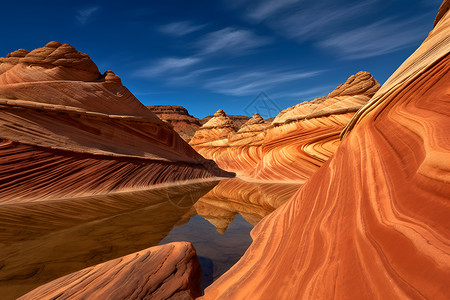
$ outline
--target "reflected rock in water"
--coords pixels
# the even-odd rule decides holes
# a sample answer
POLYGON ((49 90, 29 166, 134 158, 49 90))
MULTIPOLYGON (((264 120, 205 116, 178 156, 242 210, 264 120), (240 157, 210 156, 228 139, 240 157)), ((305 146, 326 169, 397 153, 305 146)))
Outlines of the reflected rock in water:
POLYGON ((244 219, 251 224, 255 225, 263 218, 291 198, 301 185, 297 184, 264 183, 249 182, 236 178, 219 181, 221 182, 207 194, 197 201, 194 206, 198 214, 213 224, 220 233, 224 233, 229 225, 237 214, 241 214, 244 219))
POLYGON ((203 182, 129 193, 122 193, 100 196, 0 205, 0 292, 4 299, 16 298, 38 286, 69 273, 156 245, 171 231, 174 226, 186 223, 193 214, 192 204, 215 186, 218 182, 203 182))

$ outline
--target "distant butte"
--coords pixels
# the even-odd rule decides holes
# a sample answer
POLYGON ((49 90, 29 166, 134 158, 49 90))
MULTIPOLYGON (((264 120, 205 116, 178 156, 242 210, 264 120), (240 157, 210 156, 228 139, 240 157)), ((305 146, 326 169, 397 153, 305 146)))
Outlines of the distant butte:
POLYGON ((155 105, 153 106, 147 106, 147 108, 157 115, 160 119, 167 122, 172 125, 174 130, 187 142, 193 137, 197 129, 201 127, 200 119, 194 117, 188 113, 187 109, 181 106, 167 105, 155 105))

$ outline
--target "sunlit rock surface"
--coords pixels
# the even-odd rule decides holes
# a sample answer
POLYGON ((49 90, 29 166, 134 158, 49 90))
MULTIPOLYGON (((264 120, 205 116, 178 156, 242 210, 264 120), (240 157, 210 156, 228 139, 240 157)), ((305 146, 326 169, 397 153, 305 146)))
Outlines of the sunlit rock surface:
POLYGON ((321 97, 310 102, 306 101, 282 111, 270 124, 258 115, 254 116, 236 132, 231 130, 219 133, 210 126, 205 128, 206 123, 197 133, 201 139, 193 139, 190 144, 201 154, 206 158, 212 159, 223 169, 235 172, 240 176, 265 181, 290 181, 303 182, 316 172, 321 165, 332 156, 340 142, 339 135, 356 111, 367 103, 380 86, 370 73, 361 71, 349 78, 345 83, 340 85, 326 97, 321 97))
POLYGON ((194 117, 188 113, 187 109, 181 106, 167 105, 155 105, 153 106, 148 106, 147 108, 156 114, 160 119, 169 123, 173 126, 173 128, 185 141, 189 142, 194 135, 197 129, 201 127, 200 119, 194 117))
MULTIPOLYGON (((450 13, 439 13, 435 28, 419 48, 389 79, 366 106, 356 115, 343 134, 343 141, 335 153, 288 202, 258 224, 252 232, 254 242, 240 261, 207 289, 205 299, 448 299, 450 295, 450 209, 449 205, 450 185, 450 147, 448 136, 450 129, 450 13)), ((448 0, 443 5, 448 8, 448 0)))
POLYGON ((157 116, 138 101, 121 83, 120 78, 111 71, 101 74, 88 55, 79 52, 70 45, 51 42, 44 47, 32 51, 18 50, 0 59, 0 173, 2 177, 0 184, 0 202, 28 199, 41 199, 55 197, 96 194, 113 191, 145 188, 152 184, 218 176, 230 176, 202 157, 177 135, 170 125, 160 120, 157 116))
POLYGON ((19 298, 23 300, 28 299, 153 299, 157 300, 164 299, 193 299, 201 295, 200 286, 201 270, 199 261, 195 251, 191 244, 186 242, 177 242, 154 247, 72 273, 42 286, 19 298))
POLYGON ((213 188, 218 182, 200 182, 195 184, 181 185, 127 193, 114 193, 107 195, 4 204, 0 206, 0 294, 2 299, 15 299, 37 287, 67 274, 159 244, 175 226, 179 226, 187 222, 195 214, 194 203, 213 188))

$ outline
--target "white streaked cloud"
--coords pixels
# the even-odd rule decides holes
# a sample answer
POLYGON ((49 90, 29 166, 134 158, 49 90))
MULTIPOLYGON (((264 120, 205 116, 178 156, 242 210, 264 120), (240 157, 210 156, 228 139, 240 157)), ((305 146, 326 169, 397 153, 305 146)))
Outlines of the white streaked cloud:
POLYGON ((319 46, 337 51, 345 59, 355 59, 366 58, 391 53, 421 41, 426 35, 430 28, 426 28, 421 20, 424 17, 401 21, 397 21, 393 18, 388 18, 363 27, 354 29, 349 31, 334 35, 318 43, 319 46))
POLYGON ((179 22, 175 22, 163 25, 164 26, 159 27, 159 31, 165 34, 177 37, 183 36, 188 34, 199 30, 205 27, 206 26, 205 24, 199 25, 194 24, 193 22, 187 21, 183 21, 179 22))
POLYGON ((258 3, 253 7, 248 12, 247 16, 258 21, 261 21, 265 19, 269 18, 275 14, 291 6, 291 5, 299 2, 299 0, 266 0, 258 3))
POLYGON ((156 77, 173 73, 177 73, 185 70, 185 69, 198 63, 202 60, 197 57, 186 57, 182 58, 174 57, 169 57, 167 58, 163 58, 148 66, 140 69, 136 71, 134 75, 142 77, 156 77))
POLYGON ((292 71, 260 71, 246 72, 232 73, 208 79, 205 83, 203 87, 208 90, 225 95, 236 96, 253 95, 263 90, 268 90, 280 84, 294 81, 302 79, 314 77, 322 73, 324 71, 319 70, 317 71, 294 72, 292 71))
POLYGON ((82 25, 83 25, 87 24, 90 19, 96 11, 98 11, 100 7, 98 6, 94 6, 87 8, 78 10, 76 14, 76 18, 78 22, 82 25))
POLYGON ((241 54, 268 44, 272 42, 272 39, 258 36, 251 31, 250 30, 238 29, 231 27, 226 27, 226 28, 216 31, 208 33, 196 43, 196 47, 201 55, 211 54, 223 52, 234 54, 241 54))
POLYGON ((351 5, 347 5, 343 6, 329 1, 321 2, 303 7, 302 6, 295 10, 290 11, 286 14, 271 22, 270 26, 285 36, 294 39, 298 41, 302 41, 321 38, 325 36, 333 34, 337 31, 344 30, 346 24, 351 24, 370 10, 377 0, 364 0, 351 5))

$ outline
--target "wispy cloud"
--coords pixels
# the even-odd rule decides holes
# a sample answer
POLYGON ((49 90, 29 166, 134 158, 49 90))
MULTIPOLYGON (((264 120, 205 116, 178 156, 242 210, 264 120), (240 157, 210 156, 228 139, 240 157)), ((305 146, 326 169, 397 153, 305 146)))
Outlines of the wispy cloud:
POLYGON ((286 8, 291 6, 293 4, 299 2, 299 0, 266 0, 256 4, 256 6, 251 9, 248 14, 249 17, 258 21, 261 21, 272 16, 277 13, 286 8))
POLYGON ((204 24, 200 25, 196 25, 192 22, 188 21, 184 21, 180 22, 175 22, 163 25, 164 26, 159 27, 159 31, 165 34, 177 37, 183 36, 188 34, 199 30, 205 27, 206 25, 204 24))
POLYGON ((339 30, 343 30, 346 24, 351 24, 370 10, 377 0, 364 0, 357 3, 343 6, 330 1, 324 1, 303 6, 299 6, 296 10, 291 10, 285 15, 281 16, 277 19, 270 22, 271 26, 287 37, 300 41, 320 38, 334 33, 339 30))
POLYGON ((232 73, 220 76, 215 78, 211 78, 204 84, 204 88, 214 92, 232 96, 237 96, 252 95, 261 91, 262 90, 267 90, 279 84, 307 78, 315 77, 324 71, 318 71, 295 72, 277 71, 258 71, 250 72, 232 73))
POLYGON ((241 54, 250 50, 260 47, 269 43, 273 40, 269 39, 271 38, 261 37, 255 34, 251 30, 237 29, 232 27, 228 27, 223 29, 206 34, 205 36, 196 43, 196 47, 198 48, 201 55, 210 54, 221 52, 225 52, 235 54, 241 54))
POLYGON ((98 11, 100 7, 98 6, 94 6, 87 8, 78 10, 76 14, 76 18, 78 22, 82 25, 85 25, 96 11, 98 11))
POLYGON ((357 59, 377 56, 397 51, 422 40, 426 35, 429 29, 420 22, 423 17, 401 21, 397 21, 393 18, 388 18, 360 28, 337 34, 318 43, 322 47, 331 49, 338 52, 346 59, 357 59))
POLYGON ((270 96, 274 99, 281 99, 285 98, 292 99, 297 99, 305 97, 309 99, 313 98, 317 98, 322 96, 326 96, 337 86, 333 85, 321 85, 307 89, 298 90, 290 91, 286 91, 275 93, 270 93, 272 94, 270 96))
POLYGON ((156 77, 164 75, 171 73, 177 73, 183 70, 188 67, 198 63, 202 60, 197 57, 186 57, 182 58, 174 57, 169 57, 167 58, 163 58, 148 66, 140 69, 136 71, 134 75, 142 77, 156 77))

